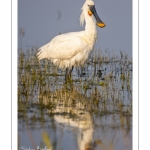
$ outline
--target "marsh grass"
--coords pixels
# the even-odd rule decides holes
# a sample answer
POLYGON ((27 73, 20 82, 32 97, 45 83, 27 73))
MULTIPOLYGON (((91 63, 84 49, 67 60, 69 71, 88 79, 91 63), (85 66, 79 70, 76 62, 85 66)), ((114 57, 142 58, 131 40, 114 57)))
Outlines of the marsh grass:
POLYGON ((99 112, 103 110, 99 108, 104 105, 107 106, 105 109, 110 112, 117 111, 131 114, 132 100, 132 60, 128 60, 127 56, 122 54, 120 59, 118 56, 112 56, 111 58, 109 54, 105 55, 98 51, 95 51, 89 60, 84 64, 86 65, 74 69, 72 77, 66 84, 65 81, 65 70, 62 70, 55 66, 48 60, 42 60, 40 63, 35 56, 36 51, 32 50, 33 51, 28 51, 27 54, 21 51, 19 52, 18 59, 18 102, 30 102, 40 103, 44 101, 45 97, 49 98, 50 102, 57 104, 61 101, 70 106, 76 103, 81 102, 86 105, 87 109, 92 110, 99 112), (121 109, 125 106, 127 106, 126 109, 121 109))
MULTIPOLYGON (((99 51, 94 51, 84 65, 77 68, 74 68, 71 79, 65 82, 65 70, 60 69, 52 64, 49 60, 43 60, 39 63, 35 55, 37 50, 35 49, 31 49, 25 53, 20 50, 18 54, 18 112, 19 124, 25 125, 24 123, 32 128, 40 122, 44 126, 48 125, 49 122, 53 122, 54 115, 59 115, 72 118, 75 120, 83 120, 82 115, 88 113, 93 117, 94 127, 98 126, 94 120, 95 117, 101 117, 113 114, 119 116, 120 122, 118 126, 114 117, 112 121, 117 125, 108 127, 114 129, 120 126, 124 135, 124 128, 128 132, 131 127, 131 120, 128 118, 132 117, 132 60, 126 55, 121 52, 119 56, 112 54, 99 51)), ((42 133, 43 140, 46 145, 50 145, 46 139, 47 137, 46 133, 42 133)), ((108 149, 114 149, 111 142, 108 149)))

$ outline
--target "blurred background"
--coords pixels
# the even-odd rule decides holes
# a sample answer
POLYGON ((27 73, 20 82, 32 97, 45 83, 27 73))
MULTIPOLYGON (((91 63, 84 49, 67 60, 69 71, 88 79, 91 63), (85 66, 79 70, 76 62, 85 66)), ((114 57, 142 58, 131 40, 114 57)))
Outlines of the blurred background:
MULTIPOLYGON (((19 0, 18 3, 18 48, 22 48, 24 50, 32 48, 32 46, 39 47, 47 43, 55 36, 61 33, 62 34, 67 32, 71 32, 84 30, 84 25, 82 28, 80 25, 79 19, 81 11, 81 8, 85 0, 54 0, 56 1, 48 0, 19 0)), ((106 25, 106 28, 98 28, 98 39, 95 48, 103 51, 107 51, 115 53, 119 53, 121 51, 126 54, 132 57, 132 0, 94 0, 97 12, 99 16, 106 25)))

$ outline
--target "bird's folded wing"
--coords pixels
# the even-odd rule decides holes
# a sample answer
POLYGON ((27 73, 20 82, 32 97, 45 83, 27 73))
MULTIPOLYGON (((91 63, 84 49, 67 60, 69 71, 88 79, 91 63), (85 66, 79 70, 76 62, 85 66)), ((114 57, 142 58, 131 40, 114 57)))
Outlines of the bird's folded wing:
POLYGON ((39 59, 47 58, 52 59, 67 59, 71 58, 81 51, 83 51, 86 47, 86 43, 84 39, 79 36, 72 34, 66 33, 68 34, 65 34, 59 35, 52 39, 49 43, 45 45, 40 48, 38 54, 37 54, 39 59))

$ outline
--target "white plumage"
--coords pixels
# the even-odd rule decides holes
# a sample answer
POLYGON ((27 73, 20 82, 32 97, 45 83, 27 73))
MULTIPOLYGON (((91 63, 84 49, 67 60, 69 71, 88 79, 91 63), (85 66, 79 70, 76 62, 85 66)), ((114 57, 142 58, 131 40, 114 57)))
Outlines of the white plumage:
POLYGON ((89 54, 92 50, 96 41, 97 37, 97 33, 96 24, 100 27, 104 27, 105 25, 100 19, 97 14, 94 6, 94 2, 91 0, 86 0, 82 8, 82 12, 80 18, 80 22, 83 26, 85 20, 86 25, 85 26, 85 30, 77 32, 72 32, 64 34, 59 35, 55 37, 48 43, 40 48, 37 54, 37 57, 39 60, 44 59, 49 59, 56 65, 61 68, 70 68, 74 66, 78 66, 84 64, 84 63, 87 59, 89 54))

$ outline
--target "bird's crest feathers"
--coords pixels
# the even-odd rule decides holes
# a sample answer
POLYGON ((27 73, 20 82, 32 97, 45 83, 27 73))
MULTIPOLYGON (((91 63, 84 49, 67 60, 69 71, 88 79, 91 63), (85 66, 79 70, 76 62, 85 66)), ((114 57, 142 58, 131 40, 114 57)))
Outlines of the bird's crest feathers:
POLYGON ((83 6, 81 9, 82 11, 80 17, 80 25, 83 26, 85 21, 85 17, 83 11, 83 6))
POLYGON ((85 21, 85 20, 84 11, 83 13, 84 7, 88 4, 86 3, 91 3, 91 1, 93 5, 94 2, 91 0, 85 0, 85 2, 82 7, 81 10, 82 11, 80 17, 80 25, 83 26, 85 21))

